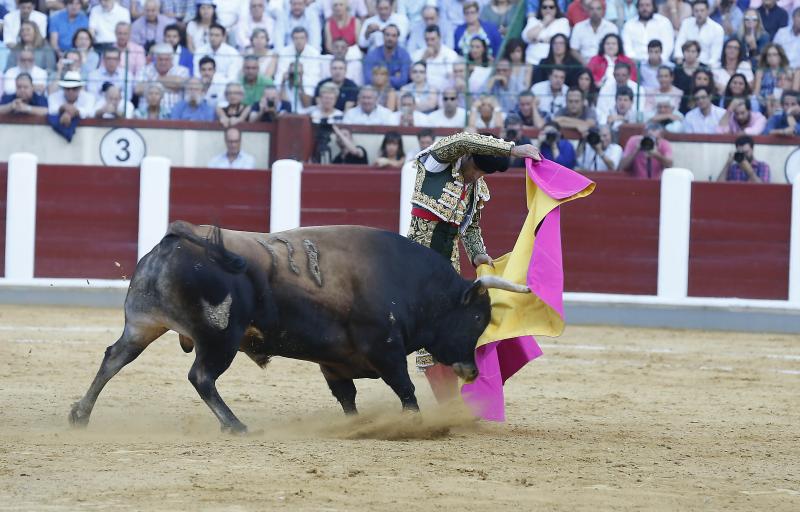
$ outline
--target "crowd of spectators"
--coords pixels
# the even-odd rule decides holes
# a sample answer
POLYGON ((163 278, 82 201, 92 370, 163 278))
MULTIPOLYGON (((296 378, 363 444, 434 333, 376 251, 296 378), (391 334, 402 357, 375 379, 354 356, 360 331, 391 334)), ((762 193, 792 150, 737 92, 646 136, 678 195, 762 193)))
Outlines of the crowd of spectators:
MULTIPOLYGON (((800 135, 800 0, 393 0, 0 0, 2 39, 0 46, 0 113, 50 117, 65 128, 86 117, 218 121, 228 129, 241 123, 271 121, 286 112, 310 115, 314 123, 488 129, 516 126, 540 129, 539 145, 582 168, 609 169, 632 163, 617 144, 620 125, 639 122, 667 132, 800 135), (561 128, 576 129, 583 137, 576 151, 561 144, 561 128), (518 7, 524 10, 523 28, 513 33, 518 7)), ((401 141, 388 140, 382 147, 380 161, 392 165, 405 159, 401 141)), ((338 127, 334 137, 350 160, 364 156, 338 127)))

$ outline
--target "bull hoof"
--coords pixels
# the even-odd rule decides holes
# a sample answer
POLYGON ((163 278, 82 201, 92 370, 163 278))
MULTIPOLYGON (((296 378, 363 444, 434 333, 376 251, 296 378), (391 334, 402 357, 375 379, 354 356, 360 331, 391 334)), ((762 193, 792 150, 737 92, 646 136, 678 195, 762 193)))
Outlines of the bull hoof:
POLYGON ((238 424, 224 425, 221 426, 221 430, 223 433, 235 435, 239 436, 243 436, 247 435, 248 431, 247 426, 241 423, 236 423, 238 424))
POLYGON ((87 413, 82 410, 80 406, 80 401, 73 404, 70 412, 68 418, 70 425, 75 428, 84 428, 88 425, 90 417, 90 413, 87 413))

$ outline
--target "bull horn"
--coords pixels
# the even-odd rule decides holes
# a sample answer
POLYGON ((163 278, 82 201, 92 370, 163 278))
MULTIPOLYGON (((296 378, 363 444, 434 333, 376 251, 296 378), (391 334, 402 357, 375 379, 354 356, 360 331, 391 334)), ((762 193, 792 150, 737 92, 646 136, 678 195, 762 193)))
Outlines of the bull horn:
POLYGON ((495 288, 517 293, 530 293, 530 289, 524 285, 518 284, 496 276, 482 276, 476 280, 485 288, 495 288))

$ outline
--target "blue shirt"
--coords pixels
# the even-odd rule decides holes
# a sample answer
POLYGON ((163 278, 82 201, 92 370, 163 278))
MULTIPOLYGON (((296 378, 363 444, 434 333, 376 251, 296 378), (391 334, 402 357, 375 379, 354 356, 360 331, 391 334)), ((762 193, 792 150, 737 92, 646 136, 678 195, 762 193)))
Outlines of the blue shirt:
POLYGON ((72 48, 72 40, 75 32, 81 28, 88 29, 88 16, 82 11, 77 14, 74 20, 69 21, 67 10, 63 9, 51 17, 49 21, 49 33, 58 33, 58 45, 60 50, 64 51, 72 48))
POLYGON ((776 4, 768 13, 764 5, 761 5, 757 10, 761 18, 764 29, 770 36, 770 40, 774 39, 776 32, 781 28, 785 26, 789 23, 789 17, 787 12, 776 4))
MULTIPOLYGON (((780 112, 770 117, 767 123, 763 132, 764 135, 768 135, 771 130, 780 129, 784 129, 788 127, 788 122, 785 113, 780 112)), ((798 122, 795 127, 795 134, 800 136, 800 122, 798 122)))
POLYGON ((175 120, 198 121, 214 121, 216 118, 215 110, 204 98, 196 107, 192 107, 186 100, 179 101, 173 108, 171 112, 170 119, 175 120))
POLYGON ((378 65, 382 65, 388 68, 389 72, 390 83, 394 89, 398 89, 409 82, 409 74, 411 63, 410 56, 406 50, 398 46, 392 53, 390 60, 387 61, 384 52, 384 47, 380 46, 369 51, 363 61, 364 83, 371 84, 372 69, 378 65))
MULTIPOLYGON (((29 104, 34 107, 48 107, 48 102, 46 98, 42 95, 34 92, 29 104)), ((12 102, 17 98, 17 94, 4 94, 0 100, 0 105, 4 105, 12 102)))
POLYGON ((542 144, 540 150, 542 157, 555 162, 570 169, 574 168, 576 164, 576 158, 575 149, 569 141, 561 139, 558 142, 559 155, 557 159, 553 160, 552 156, 552 152, 550 148, 547 144, 542 144))

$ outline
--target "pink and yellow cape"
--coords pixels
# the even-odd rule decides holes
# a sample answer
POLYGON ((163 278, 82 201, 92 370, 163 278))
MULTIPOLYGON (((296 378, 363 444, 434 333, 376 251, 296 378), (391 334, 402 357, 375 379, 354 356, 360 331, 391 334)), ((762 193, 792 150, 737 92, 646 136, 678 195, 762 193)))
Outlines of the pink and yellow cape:
POLYGON ((495 275, 517 283, 526 282, 532 294, 521 294, 495 289, 489 289, 492 307, 491 321, 476 345, 476 361, 479 371, 479 379, 462 387, 462 397, 476 415, 488 420, 501 421, 505 420, 503 384, 528 362, 540 356, 542 352, 535 339, 534 335, 557 336, 562 333, 565 326, 563 308, 563 273, 560 228, 560 207, 563 203, 589 195, 596 187, 592 181, 569 169, 547 160, 537 163, 526 159, 526 189, 528 213, 522 229, 512 251, 494 260, 494 268, 484 264, 477 269, 478 276, 495 275))

